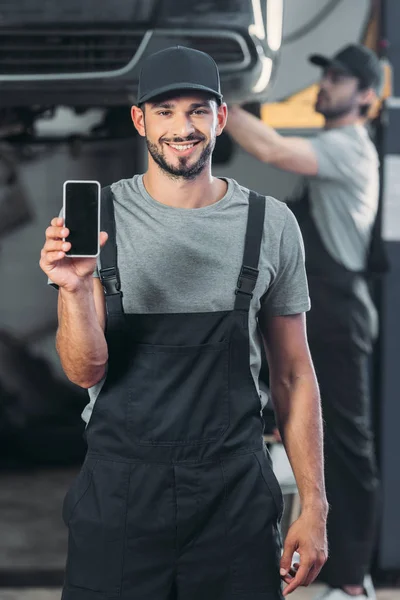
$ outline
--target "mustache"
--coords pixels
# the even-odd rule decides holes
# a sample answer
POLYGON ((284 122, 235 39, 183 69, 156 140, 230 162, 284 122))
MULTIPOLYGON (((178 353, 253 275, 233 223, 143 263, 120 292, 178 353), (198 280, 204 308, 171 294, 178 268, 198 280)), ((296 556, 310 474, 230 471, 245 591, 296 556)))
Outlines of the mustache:
POLYGON ((199 142, 204 141, 206 137, 202 136, 195 136, 193 133, 186 138, 179 137, 175 137, 171 139, 165 138, 161 138, 160 140, 161 142, 172 143, 199 142))

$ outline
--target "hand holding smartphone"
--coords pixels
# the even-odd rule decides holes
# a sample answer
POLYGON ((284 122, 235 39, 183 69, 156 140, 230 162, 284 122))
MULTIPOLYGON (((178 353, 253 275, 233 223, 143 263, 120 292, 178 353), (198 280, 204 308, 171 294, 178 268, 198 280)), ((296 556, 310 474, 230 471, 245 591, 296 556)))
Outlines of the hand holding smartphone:
POLYGON ((64 182, 63 189, 63 208, 64 224, 69 230, 68 242, 70 242, 71 246, 70 250, 66 252, 66 256, 71 258, 98 257, 100 249, 100 203, 101 187, 99 182, 88 180, 69 180, 64 182))

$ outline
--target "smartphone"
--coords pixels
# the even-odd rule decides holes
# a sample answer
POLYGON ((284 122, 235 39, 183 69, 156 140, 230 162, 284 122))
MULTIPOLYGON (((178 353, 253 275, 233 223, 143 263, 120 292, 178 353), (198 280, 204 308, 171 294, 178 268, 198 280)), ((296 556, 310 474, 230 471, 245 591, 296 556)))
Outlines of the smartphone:
POLYGON ((71 242, 71 248, 65 255, 69 257, 98 257, 100 249, 99 243, 100 223, 100 203, 101 187, 98 181, 73 180, 64 181, 63 190, 63 213, 65 226, 69 229, 70 233, 66 241, 71 242))

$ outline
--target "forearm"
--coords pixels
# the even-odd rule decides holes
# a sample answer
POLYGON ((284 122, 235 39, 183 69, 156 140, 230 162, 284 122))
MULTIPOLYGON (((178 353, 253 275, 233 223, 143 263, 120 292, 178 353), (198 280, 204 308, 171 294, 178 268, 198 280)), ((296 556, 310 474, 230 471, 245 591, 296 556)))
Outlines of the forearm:
POLYGON ((318 158, 310 141, 300 137, 291 137, 283 136, 259 119, 239 107, 230 108, 226 129, 235 141, 245 150, 260 160, 273 166, 299 175, 314 176, 318 175, 318 158))
POLYGON ((60 288, 59 293, 59 306, 58 310, 59 324, 56 340, 56 346, 64 371, 69 379, 81 387, 88 388, 102 379, 105 373, 108 359, 108 349, 104 334, 97 316, 95 306, 92 281, 88 280, 76 292, 69 292, 64 289, 60 288))
POLYGON ((272 128, 250 113, 239 107, 231 107, 229 110, 229 116, 226 129, 232 138, 245 150, 263 162, 273 162, 275 156, 277 157, 281 148, 284 143, 284 138, 272 128))
POLYGON ((287 454, 295 476, 303 509, 321 510, 324 514, 327 509, 325 490, 323 455, 323 443, 322 420, 318 387, 312 368, 310 370, 287 381, 272 382, 271 388, 278 425, 287 454))

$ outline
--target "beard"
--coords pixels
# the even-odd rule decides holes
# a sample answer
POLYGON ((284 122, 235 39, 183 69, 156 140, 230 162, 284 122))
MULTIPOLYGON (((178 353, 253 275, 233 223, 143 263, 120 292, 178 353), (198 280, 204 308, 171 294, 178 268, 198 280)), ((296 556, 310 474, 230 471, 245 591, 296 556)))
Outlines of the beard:
POLYGON ((341 102, 341 103, 331 107, 327 106, 319 108, 317 100, 315 108, 316 112, 320 113, 324 118, 329 120, 336 119, 343 117, 347 115, 353 111, 355 106, 355 98, 351 98, 345 102, 341 102))
MULTIPOLYGON (((146 136, 146 142, 149 153, 157 165, 169 176, 174 179, 181 178, 188 180, 195 179, 204 169, 207 165, 214 149, 215 145, 215 140, 211 140, 203 149, 197 161, 193 164, 189 165, 190 157, 178 157, 179 164, 176 166, 168 163, 163 152, 158 145, 149 141, 146 136)), ((194 141, 199 141, 198 138, 192 137, 194 138, 188 137, 186 140, 180 139, 173 140, 174 143, 180 143, 194 141)))

